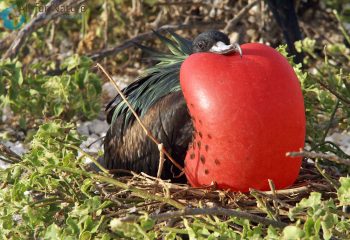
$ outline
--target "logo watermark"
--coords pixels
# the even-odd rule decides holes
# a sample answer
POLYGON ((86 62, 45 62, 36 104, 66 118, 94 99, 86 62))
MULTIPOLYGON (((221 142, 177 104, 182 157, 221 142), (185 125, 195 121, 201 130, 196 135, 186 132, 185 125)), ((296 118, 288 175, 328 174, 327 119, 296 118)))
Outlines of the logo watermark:
MULTIPOLYGON (((26 4, 20 7, 13 5, 4 9, 0 9, 0 10, 0 30, 2 26, 8 30, 17 30, 21 28, 25 24, 26 20, 25 13, 29 14, 34 11, 34 12, 41 13, 47 12, 51 9, 49 9, 45 4, 37 3, 35 4, 26 4), (1 24, 2 19, 3 24, 1 24)), ((83 4, 78 6, 60 5, 54 7, 51 10, 54 13, 60 13, 62 18, 76 18, 80 17, 80 14, 86 12, 87 8, 86 5, 83 4)))
POLYGON ((25 22, 26 20, 24 16, 22 15, 20 15, 20 18, 16 25, 14 20, 10 18, 11 13, 15 12, 14 11, 14 7, 12 6, 10 7, 3 9, 5 10, 0 11, 0 19, 2 19, 4 28, 8 29, 9 30, 16 30, 20 28, 25 22))

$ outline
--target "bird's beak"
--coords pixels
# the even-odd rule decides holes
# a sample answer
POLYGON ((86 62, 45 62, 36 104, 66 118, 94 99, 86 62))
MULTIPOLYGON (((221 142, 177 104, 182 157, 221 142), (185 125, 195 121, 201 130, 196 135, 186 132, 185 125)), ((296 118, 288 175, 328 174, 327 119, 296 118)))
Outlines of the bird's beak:
POLYGON ((216 53, 219 54, 228 54, 234 52, 239 53, 239 54, 242 58, 242 50, 239 44, 237 43, 235 43, 228 45, 220 41, 216 43, 215 43, 209 51, 210 52, 216 53))

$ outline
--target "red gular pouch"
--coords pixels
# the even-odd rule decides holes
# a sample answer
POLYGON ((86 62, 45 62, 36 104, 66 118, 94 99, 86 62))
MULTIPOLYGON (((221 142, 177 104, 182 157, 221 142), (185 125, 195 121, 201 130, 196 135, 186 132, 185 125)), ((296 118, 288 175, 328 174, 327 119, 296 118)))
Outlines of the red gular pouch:
POLYGON ((181 85, 195 129, 193 142, 189 147, 185 161, 185 173, 190 184, 197 187, 209 185, 215 182, 219 189, 246 192, 251 188, 262 190, 269 190, 268 179, 273 180, 277 189, 285 188, 293 184, 299 173, 302 158, 291 158, 286 156, 286 152, 297 151, 304 146, 305 134, 305 113, 302 93, 299 81, 293 69, 285 58, 274 49, 265 45, 256 43, 249 43, 241 46, 243 54, 242 59, 238 54, 222 55, 211 53, 196 53, 187 58, 181 66, 180 77, 181 85))

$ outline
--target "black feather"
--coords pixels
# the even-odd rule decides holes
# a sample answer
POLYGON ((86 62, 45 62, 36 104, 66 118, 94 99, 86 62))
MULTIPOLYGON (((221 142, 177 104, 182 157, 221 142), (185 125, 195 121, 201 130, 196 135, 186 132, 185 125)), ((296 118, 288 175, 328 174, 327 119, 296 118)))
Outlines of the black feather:
MULTIPOLYGON (((179 73, 182 62, 192 53, 192 42, 179 36, 173 32, 169 32, 172 38, 170 39, 154 31, 155 35, 168 47, 172 54, 167 53, 163 53, 149 47, 136 43, 134 44, 150 55, 150 59, 158 61, 160 62, 153 67, 147 69, 143 75, 133 83, 123 90, 123 92, 137 113, 142 117, 149 109, 156 102, 163 97, 174 92, 180 91, 179 77, 179 73)), ((116 126, 115 122, 117 118, 125 114, 124 126, 130 126, 135 119, 127 106, 120 96, 116 96, 106 107, 107 115, 107 120, 112 126, 116 126)))

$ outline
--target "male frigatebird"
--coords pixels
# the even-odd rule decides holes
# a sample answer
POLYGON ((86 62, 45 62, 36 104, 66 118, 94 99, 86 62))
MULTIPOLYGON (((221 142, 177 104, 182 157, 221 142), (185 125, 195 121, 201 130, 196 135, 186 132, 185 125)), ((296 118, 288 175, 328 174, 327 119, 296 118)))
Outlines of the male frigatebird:
MULTIPOLYGON (((184 161, 188 147, 192 139, 193 131, 193 125, 180 87, 179 78, 180 67, 182 63, 189 55, 199 52, 213 52, 219 54, 226 54, 233 51, 243 55, 238 44, 231 44, 227 35, 218 31, 212 30, 199 35, 191 42, 170 31, 171 39, 155 32, 158 38, 167 45, 172 54, 162 53, 144 46, 139 46, 144 51, 150 54, 152 59, 158 61, 157 65, 146 70, 144 75, 124 89, 123 92, 142 120, 145 125, 179 164, 183 166, 184 161)), ((159 163, 159 148, 145 134, 140 125, 136 122, 134 117, 121 97, 117 95, 106 107, 107 115, 107 121, 110 125, 104 141, 104 158, 100 160, 102 165, 108 169, 125 169, 137 172, 143 172, 156 177, 159 163)), ((161 175, 162 179, 172 179, 181 172, 174 167, 170 161, 166 161, 161 175)), ((175 179, 182 181, 183 179, 175 179)))

